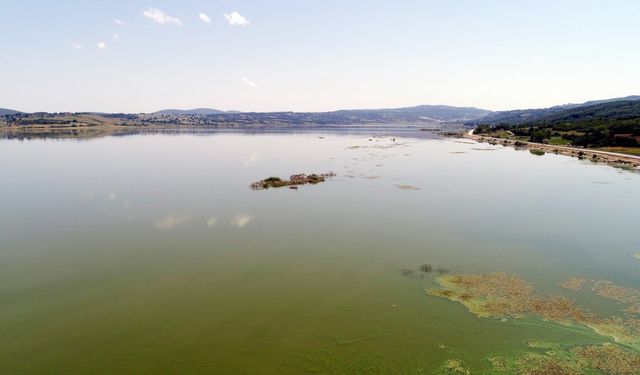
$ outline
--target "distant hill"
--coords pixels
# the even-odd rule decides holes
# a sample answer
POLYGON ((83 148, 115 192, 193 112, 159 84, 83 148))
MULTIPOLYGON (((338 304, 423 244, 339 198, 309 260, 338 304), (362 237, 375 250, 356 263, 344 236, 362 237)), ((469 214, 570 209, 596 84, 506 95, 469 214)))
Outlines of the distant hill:
POLYGON ((21 113, 21 112, 9 109, 1 108, 0 109, 0 116, 12 115, 16 114, 21 113))
POLYGON ((554 118, 560 118, 564 116, 570 116, 574 113, 579 113, 580 108, 587 108, 599 105, 604 105, 611 103, 629 101, 633 102, 640 101, 640 96, 629 96, 622 98, 617 98, 591 101, 579 104, 569 104, 537 109, 528 109, 504 111, 494 112, 478 119, 468 121, 466 125, 509 125, 530 124, 554 118))
POLYGON ((406 121, 457 122, 461 122, 480 118, 491 113, 491 111, 472 107, 459 107, 440 105, 423 105, 419 106, 390 109, 374 109, 352 110, 342 110, 324 113, 327 115, 331 115, 359 117, 384 120, 385 118, 391 120, 401 118, 406 121))
POLYGON ((492 112, 470 107, 458 107, 438 105, 423 105, 414 107, 386 109, 362 109, 342 110, 326 112, 244 112, 222 111, 206 109, 184 110, 165 110, 142 116, 146 122, 169 124, 173 123, 216 126, 221 124, 225 126, 233 125, 238 126, 286 126, 341 125, 392 124, 459 123, 471 120, 477 119, 492 112), (191 116, 198 116, 204 118, 188 118, 191 116))
POLYGON ((224 111, 215 109, 205 108, 197 108, 195 109, 182 110, 176 109, 167 109, 158 111, 153 113, 155 115, 210 115, 214 114, 235 113, 240 113, 236 111, 224 111))

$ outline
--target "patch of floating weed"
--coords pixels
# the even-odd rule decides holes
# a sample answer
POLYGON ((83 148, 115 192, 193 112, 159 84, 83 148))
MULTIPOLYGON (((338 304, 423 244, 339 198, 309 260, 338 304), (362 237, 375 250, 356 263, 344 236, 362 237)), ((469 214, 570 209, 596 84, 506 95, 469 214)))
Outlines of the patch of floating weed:
POLYGON ((509 371, 510 367, 506 358, 502 357, 489 357, 488 360, 496 370, 500 372, 504 372, 509 371))
POLYGON ((402 190, 413 191, 418 190, 422 190, 418 187, 417 187, 410 185, 396 185, 396 187, 402 190))
MULTIPOLYGON (((640 314, 640 291, 630 288, 617 285, 610 281, 606 280, 593 281, 592 291, 596 294, 604 298, 628 305, 623 311, 630 314, 640 314)), ((583 278, 571 278, 559 285, 562 287, 574 291, 580 291, 587 282, 587 280, 583 278)))
POLYGON ((429 294, 444 297, 462 303, 469 308, 471 312, 481 317, 495 317, 499 318, 510 317, 522 317, 527 311, 528 302, 533 292, 533 286, 524 280, 514 275, 508 275, 504 273, 492 273, 481 275, 453 275, 441 276, 437 280, 443 288, 427 290, 429 294))
POLYGON ((576 292, 582 290, 584 286, 587 282, 588 281, 586 278, 578 277, 571 277, 565 281, 558 284, 563 288, 576 292))
POLYGON ((595 346, 579 347, 574 350, 579 358, 587 362, 589 367, 599 370, 608 375, 636 375, 640 374, 640 354, 623 349, 616 345, 603 345, 599 346, 595 346))
POLYGON ((449 359, 443 364, 441 374, 452 374, 458 375, 460 374, 469 375, 472 373, 468 369, 464 367, 463 361, 456 359, 449 359))
POLYGON ((549 297, 540 297, 532 298, 529 303, 529 308, 532 313, 543 318, 543 319, 560 323, 567 324, 574 322, 585 324, 597 324, 598 321, 596 317, 581 307, 577 306, 573 301, 567 298, 559 296, 553 296, 549 297))
POLYGON ((596 294, 602 297, 622 303, 627 304, 640 304, 640 294, 637 290, 617 285, 610 281, 604 280, 599 280, 594 283, 593 290, 596 294))
POLYGON ((513 357, 509 356, 496 356, 487 358, 497 372, 507 374, 536 375, 557 375, 590 374, 621 375, 640 375, 640 354, 631 351, 614 344, 595 345, 583 347, 563 348, 559 344, 541 343, 530 343, 530 347, 537 349, 552 349, 544 353, 535 353, 531 352, 517 355, 513 357))
MULTIPOLYGON (((616 341, 628 344, 636 348, 640 348, 640 320, 631 316, 602 318, 596 315, 567 298, 559 296, 542 296, 535 294, 533 285, 522 278, 504 273, 491 273, 480 275, 447 275, 438 277, 436 281, 440 284, 440 288, 426 290, 428 294, 445 298, 461 303, 477 316, 485 318, 523 318, 527 316, 535 316, 545 320, 565 325, 577 324, 591 328, 601 335, 613 337, 616 341)), ((610 284, 600 284, 600 290, 606 290, 607 295, 614 293, 623 293, 618 288, 612 288, 610 284)), ((629 299, 620 297, 624 300, 629 299)))
POLYGON ((556 356, 533 354, 535 353, 528 353, 518 360, 517 364, 518 371, 515 373, 523 375, 578 375, 583 374, 580 368, 581 366, 573 361, 556 356))

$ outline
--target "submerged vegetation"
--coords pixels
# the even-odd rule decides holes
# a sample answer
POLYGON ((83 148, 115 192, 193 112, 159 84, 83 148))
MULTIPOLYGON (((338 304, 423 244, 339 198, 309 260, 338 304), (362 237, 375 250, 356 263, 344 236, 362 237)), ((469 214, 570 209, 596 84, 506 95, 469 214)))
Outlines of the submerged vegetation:
POLYGON ((334 177, 336 173, 330 172, 329 173, 319 174, 298 174, 290 176, 290 180, 284 180, 278 177, 269 177, 263 180, 251 184, 251 188, 255 190, 263 190, 271 188, 289 187, 291 189, 297 189, 298 186, 303 185, 310 184, 314 185, 320 183, 325 182, 327 178, 334 177))

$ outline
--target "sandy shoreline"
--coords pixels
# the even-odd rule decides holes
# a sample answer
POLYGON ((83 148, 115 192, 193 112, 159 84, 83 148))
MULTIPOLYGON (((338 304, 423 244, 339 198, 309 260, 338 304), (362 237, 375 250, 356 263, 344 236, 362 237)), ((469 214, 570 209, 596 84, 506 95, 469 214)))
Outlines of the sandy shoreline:
POLYGON ((581 148, 536 143, 516 140, 505 139, 478 135, 474 134, 473 129, 461 135, 465 138, 471 139, 479 142, 525 149, 534 150, 579 158, 598 163, 603 163, 618 167, 636 169, 640 170, 640 157, 631 155, 581 148))

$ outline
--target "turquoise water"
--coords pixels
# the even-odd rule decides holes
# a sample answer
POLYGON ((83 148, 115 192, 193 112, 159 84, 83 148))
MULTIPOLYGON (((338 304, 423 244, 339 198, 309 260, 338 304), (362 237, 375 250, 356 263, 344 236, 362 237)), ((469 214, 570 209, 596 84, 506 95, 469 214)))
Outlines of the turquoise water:
POLYGON ((459 304, 424 293, 434 285, 435 272, 406 277, 400 271, 426 264, 460 273, 513 272, 535 283, 540 291, 571 296, 595 311, 616 312, 621 306, 604 298, 571 294, 556 285, 571 275, 610 280, 627 287, 640 288, 640 262, 630 255, 640 249, 638 225, 640 174, 557 155, 533 156, 529 152, 459 140, 310 132, 291 134, 248 134, 236 133, 140 135, 82 140, 0 140, 0 337, 0 373, 235 373, 239 374, 436 373, 447 359, 460 358, 475 373, 490 371, 489 356, 526 349, 530 340, 578 344, 611 342, 586 328, 567 328, 534 319, 510 323, 476 317, 459 304), (279 190, 252 191, 249 183, 268 177, 331 171, 338 175, 321 185, 279 190))

